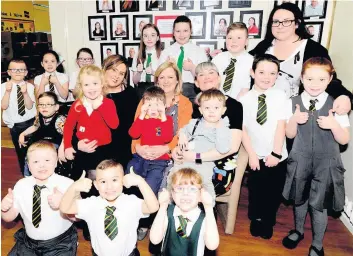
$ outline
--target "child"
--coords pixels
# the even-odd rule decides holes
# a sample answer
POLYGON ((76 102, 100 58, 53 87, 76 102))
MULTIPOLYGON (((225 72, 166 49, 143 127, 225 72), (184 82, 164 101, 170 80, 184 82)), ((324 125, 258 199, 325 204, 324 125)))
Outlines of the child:
MULTIPOLYGON (((145 92, 143 96, 143 105, 141 109, 140 115, 133 123, 129 131, 130 136, 134 139, 140 138, 140 145, 156 146, 157 145, 167 145, 173 138, 173 120, 171 116, 166 116, 165 111, 166 98, 163 90, 158 87, 150 87, 145 92)), ((157 195, 163 178, 164 171, 167 166, 170 159, 169 155, 165 154, 154 160, 145 159, 137 154, 133 154, 133 159, 129 162, 126 170, 129 171, 132 166, 137 174, 143 177, 150 186, 154 193, 157 195)))
POLYGON ((247 28, 245 24, 241 22, 235 22, 229 26, 227 30, 226 41, 226 46, 228 51, 220 53, 211 60, 216 65, 218 69, 221 73, 222 80, 222 84, 221 89, 224 93, 226 95, 238 100, 247 92, 249 91, 251 79, 250 72, 253 61, 254 58, 245 50, 248 43, 248 32, 247 28))
POLYGON ((204 50, 200 47, 193 44, 189 42, 191 35, 192 28, 191 21, 187 16, 178 16, 175 20, 173 24, 173 35, 176 42, 172 45, 163 51, 159 60, 159 65, 163 64, 166 61, 171 61, 176 63, 179 69, 182 74, 182 79, 183 83, 182 90, 184 96, 188 97, 191 102, 193 103, 196 96, 194 80, 195 76, 195 67, 200 63, 209 60, 204 50))
POLYGON ((158 66, 159 57, 160 57, 162 49, 160 38, 160 33, 157 27, 153 24, 146 24, 142 29, 142 35, 138 55, 134 57, 132 65, 133 77, 133 82, 135 85, 136 89, 139 99, 141 99, 145 90, 149 87, 154 85, 154 73, 158 66))
POLYGON ((59 59, 59 55, 55 51, 49 50, 43 54, 41 64, 45 71, 43 74, 36 76, 34 80, 36 96, 37 97, 45 91, 49 91, 53 92, 58 95, 59 102, 66 102, 68 95, 68 88, 69 84, 67 75, 63 73, 64 71, 59 59))
POLYGON ((20 148, 18 141, 21 133, 33 124, 36 114, 34 90, 34 86, 31 84, 24 81, 24 79, 28 72, 27 67, 24 61, 20 59, 12 59, 9 63, 8 70, 8 74, 11 78, 10 80, 2 84, 1 89, 1 108, 3 111, 3 121, 10 129, 11 138, 15 148, 22 174, 24 174, 24 169, 26 152, 27 148, 20 148))
POLYGON ((217 89, 210 89, 203 92, 199 98, 199 109, 203 117, 199 119, 192 119, 185 127, 180 129, 179 136, 179 140, 178 144, 181 150, 191 150, 197 152, 195 163, 187 162, 180 165, 175 164, 173 170, 180 169, 181 166, 185 166, 195 168, 199 172, 202 177, 203 182, 203 186, 212 197, 214 206, 216 196, 213 184, 212 182, 213 170, 215 166, 214 162, 201 162, 200 153, 207 152, 215 148, 216 148, 219 153, 225 154, 231 150, 231 131, 229 128, 229 121, 228 117, 221 119, 227 108, 225 105, 226 99, 222 92, 217 89))
POLYGON ((86 178, 83 172, 81 178, 72 185, 64 196, 60 208, 61 211, 68 214, 75 214, 77 218, 85 220, 88 224, 91 236, 91 244, 93 248, 93 255, 106 256, 111 254, 122 256, 140 255, 136 247, 137 237, 136 229, 140 218, 148 217, 149 214, 158 211, 158 201, 150 188, 144 179, 132 172, 124 176, 124 172, 121 165, 111 160, 104 160, 97 166, 94 184, 98 191, 100 196, 95 196, 85 199, 80 199, 80 192, 85 192, 89 191, 92 185, 92 181, 86 178), (127 188, 133 186, 137 186, 143 195, 144 200, 139 199, 134 195, 127 195, 122 193, 123 185, 127 188))
POLYGON ((343 145, 349 143, 349 120, 347 114, 341 116, 332 114, 333 100, 325 91, 333 76, 334 69, 330 61, 321 57, 309 58, 303 65, 301 78, 305 91, 300 95, 292 98, 291 114, 293 113, 287 124, 286 132, 287 138, 294 138, 293 147, 289 155, 287 175, 283 192, 284 198, 294 200, 294 208, 295 230, 290 231, 288 236, 283 239, 283 245, 289 249, 294 249, 304 237, 304 225, 306 216, 309 208, 311 213, 313 239, 308 255, 324 255, 323 239, 327 225, 327 209, 331 208, 338 212, 342 211, 345 202, 344 175, 344 168, 341 160, 339 144, 343 145))
POLYGON ((96 66, 90 65, 81 68, 78 77, 78 99, 72 105, 69 111, 64 128, 64 141, 65 157, 69 160, 75 159, 74 164, 77 173, 71 177, 75 180, 81 176, 83 170, 94 170, 99 163, 110 155, 109 148, 112 138, 110 129, 117 129, 119 122, 114 102, 110 99, 104 97, 102 93, 104 78, 102 70, 96 66), (76 126, 76 135, 79 141, 87 138, 88 142, 96 140, 98 146, 93 153, 85 153, 79 150, 75 156, 76 151, 73 148, 71 143, 73 131, 76 126))
MULTIPOLYGON (((94 64, 94 59, 92 51, 88 48, 81 48, 77 53, 77 57, 76 62, 79 68, 79 69, 85 66, 89 65, 94 64)), ((72 103, 75 99, 75 95, 77 94, 76 90, 77 80, 79 70, 75 70, 77 71, 72 72, 70 76, 69 77, 69 95, 67 101, 72 103)))
POLYGON ((171 193, 174 203, 170 205, 170 193, 164 189, 159 195, 160 208, 154 221, 150 233, 150 239, 153 244, 158 244, 163 241, 162 251, 164 255, 177 256, 181 255, 198 256, 204 255, 204 250, 205 246, 210 250, 215 250, 219 244, 219 236, 216 222, 213 210, 212 202, 212 198, 202 186, 202 178, 198 172, 189 168, 183 168, 173 173, 171 180, 171 193), (203 205, 204 211, 197 206, 200 201, 203 205))
POLYGON ((285 140, 286 108, 288 101, 285 93, 281 90, 273 88, 279 72, 279 62, 276 57, 266 54, 256 58, 253 64, 251 74, 254 79, 254 87, 239 100, 243 106, 243 137, 242 142, 249 156, 249 165, 251 170, 248 179, 249 199, 248 212, 248 216, 251 221, 250 230, 251 235, 255 236, 259 236, 265 239, 270 239, 273 234, 273 227, 276 223, 276 216, 281 200, 281 193, 283 189, 286 172, 286 160, 288 155, 285 140))
POLYGON ((7 222, 13 221, 20 214, 23 220, 24 228, 22 228, 15 233, 15 237, 16 243, 8 255, 12 256, 21 255, 59 255, 72 256, 76 255, 78 238, 76 229, 68 218, 59 211, 59 207, 63 194, 73 182, 72 180, 54 173, 55 168, 57 164, 57 154, 55 146, 51 143, 47 141, 39 141, 32 144, 29 148, 27 153, 28 163, 32 176, 21 179, 16 184, 13 190, 9 188, 8 193, 1 202, 1 209, 2 219, 7 222))

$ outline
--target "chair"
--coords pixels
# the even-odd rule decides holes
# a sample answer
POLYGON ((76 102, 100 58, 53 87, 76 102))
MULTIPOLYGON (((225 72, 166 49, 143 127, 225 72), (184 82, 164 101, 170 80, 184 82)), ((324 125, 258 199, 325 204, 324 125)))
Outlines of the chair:
POLYGON ((226 193, 220 196, 216 197, 216 202, 218 202, 217 207, 217 212, 220 219, 225 230, 225 234, 233 234, 234 230, 237 213, 238 204, 239 200, 242 181, 243 176, 248 163, 248 155, 244 147, 241 145, 238 155, 237 164, 236 175, 234 181, 230 190, 226 193))

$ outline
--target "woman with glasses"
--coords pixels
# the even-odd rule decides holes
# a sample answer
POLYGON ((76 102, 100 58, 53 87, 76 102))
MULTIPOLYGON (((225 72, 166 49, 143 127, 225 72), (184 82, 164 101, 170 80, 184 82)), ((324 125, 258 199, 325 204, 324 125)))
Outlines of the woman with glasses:
MULTIPOLYGON (((295 4, 289 3, 283 3, 272 10, 269 17, 265 39, 261 42, 249 53, 253 55, 260 55, 266 53, 274 55, 281 61, 279 77, 276 82, 275 86, 284 90, 289 97, 295 96, 299 93, 300 75, 303 63, 310 58, 315 57, 323 57, 330 60, 327 49, 318 43, 310 39, 312 37, 306 30, 302 12, 295 4)), ((337 78, 335 73, 330 85, 326 90, 330 95, 336 99, 334 105, 334 111, 340 114, 348 113, 352 107, 353 101, 353 96, 342 84, 337 78)))

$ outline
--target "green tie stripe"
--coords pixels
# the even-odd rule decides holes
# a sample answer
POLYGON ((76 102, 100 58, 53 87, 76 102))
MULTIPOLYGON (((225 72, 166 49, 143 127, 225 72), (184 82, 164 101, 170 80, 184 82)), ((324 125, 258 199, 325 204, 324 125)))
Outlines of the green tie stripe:
POLYGON ((115 216, 114 217, 114 212, 116 209, 117 208, 113 206, 110 206, 106 207, 106 213, 104 221, 105 229, 105 233, 108 237, 111 241, 112 240, 116 237, 118 233, 117 220, 115 216))
POLYGON ((316 107, 315 106, 316 102, 318 102, 318 100, 316 99, 314 100, 310 100, 310 102, 309 111, 312 112, 316 111, 316 107))
POLYGON ((17 98, 18 110, 18 114, 22 116, 25 114, 25 106, 24 97, 21 91, 21 89, 19 85, 17 85, 17 98))
POLYGON ((266 100, 266 96, 265 94, 261 94, 258 98, 258 104, 257 119, 256 119, 259 124, 262 125, 267 121, 267 110, 266 103, 265 98, 266 100))
POLYGON ((45 188, 45 186, 41 186, 35 185, 34 188, 33 195, 32 214, 32 222, 35 228, 38 228, 41 221, 41 189, 45 188))
POLYGON ((180 224, 176 231, 179 236, 183 238, 187 238, 187 231, 186 231, 188 219, 183 217, 181 214, 179 217, 178 215, 178 217, 180 224))
POLYGON ((230 90, 232 83, 235 71, 235 67, 236 59, 234 59, 232 58, 230 63, 226 69, 225 68, 226 77, 223 86, 223 91, 226 93, 230 90))
MULTIPOLYGON (((146 68, 150 66, 148 65, 150 65, 152 60, 151 61, 151 57, 152 53, 148 53, 147 56, 148 54, 146 68)), ((151 82, 151 74, 146 74, 146 82, 151 82)))
POLYGON ((177 65, 181 73, 182 73, 183 68, 184 54, 184 48, 182 45, 180 48, 181 51, 178 58, 177 65))

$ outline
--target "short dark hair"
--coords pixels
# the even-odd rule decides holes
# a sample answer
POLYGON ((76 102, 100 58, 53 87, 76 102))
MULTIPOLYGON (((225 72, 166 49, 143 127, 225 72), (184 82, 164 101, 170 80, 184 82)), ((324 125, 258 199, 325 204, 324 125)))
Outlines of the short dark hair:
POLYGON ((173 30, 175 29, 175 25, 178 23, 188 23, 190 25, 190 29, 192 29, 192 25, 191 21, 187 16, 183 15, 179 16, 174 20, 173 26, 173 30))
POLYGON ((252 71, 253 69, 254 73, 256 69, 259 62, 266 61, 274 63, 278 68, 278 72, 280 69, 280 61, 274 56, 270 54, 265 54, 261 55, 257 55, 254 60, 252 67, 252 71))
POLYGON ((111 52, 111 48, 107 48, 106 50, 110 50, 111 52))
POLYGON ((41 93, 38 97, 38 102, 39 100, 39 99, 45 97, 49 97, 53 99, 55 104, 59 104, 58 97, 54 92, 46 91, 48 92, 45 92, 41 93))
POLYGON ((81 52, 84 52, 90 54, 92 58, 94 58, 93 54, 91 50, 92 49, 86 48, 85 47, 80 49, 79 50, 77 53, 77 59, 78 59, 81 52))
POLYGON ((26 63, 23 59, 19 58, 13 58, 9 61, 8 66, 9 67, 11 63, 22 63, 26 65, 26 69, 27 68, 27 64, 26 63))
POLYGON ((143 103, 146 100, 153 99, 155 98, 160 100, 163 101, 164 105, 166 102, 166 97, 164 91, 160 87, 154 86, 150 86, 152 87, 147 88, 143 95, 143 103))

